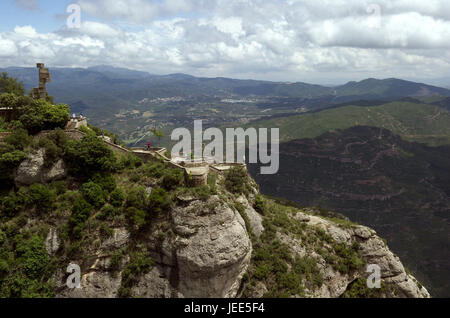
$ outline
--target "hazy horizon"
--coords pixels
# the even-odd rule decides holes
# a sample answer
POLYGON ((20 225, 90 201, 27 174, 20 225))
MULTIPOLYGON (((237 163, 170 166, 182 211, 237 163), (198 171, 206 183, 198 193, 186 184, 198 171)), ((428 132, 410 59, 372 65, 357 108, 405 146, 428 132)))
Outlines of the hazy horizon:
POLYGON ((450 86, 450 54, 448 50, 450 30, 450 2, 442 0, 417 1, 395 0, 362 1, 350 0, 344 3, 328 0, 319 1, 307 0, 249 0, 244 2, 236 0, 161 0, 157 1, 143 0, 126 1, 118 0, 80 0, 76 1, 24 0, 7 0, 0 3, 2 18, 0 22, 0 67, 13 66, 29 66, 40 60, 51 67, 86 67, 103 64, 160 74, 184 73, 199 77, 218 77, 336 85, 368 78, 397 78, 441 86, 450 86), (67 23, 68 17, 77 10, 66 12, 73 3, 79 5, 80 13, 79 25, 73 25, 74 19, 67 23))

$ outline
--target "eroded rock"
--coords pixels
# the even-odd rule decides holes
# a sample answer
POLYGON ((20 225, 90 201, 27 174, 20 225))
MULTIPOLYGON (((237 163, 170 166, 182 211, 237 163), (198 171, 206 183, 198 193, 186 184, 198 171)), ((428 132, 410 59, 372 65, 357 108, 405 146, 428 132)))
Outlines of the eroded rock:
POLYGON ((67 175, 67 169, 65 164, 62 159, 59 160, 50 167, 45 167, 45 159, 44 157, 45 153, 44 149, 39 149, 34 153, 29 155, 29 157, 21 163, 15 172, 15 182, 18 186, 23 185, 30 185, 36 183, 47 183, 65 178, 67 175))

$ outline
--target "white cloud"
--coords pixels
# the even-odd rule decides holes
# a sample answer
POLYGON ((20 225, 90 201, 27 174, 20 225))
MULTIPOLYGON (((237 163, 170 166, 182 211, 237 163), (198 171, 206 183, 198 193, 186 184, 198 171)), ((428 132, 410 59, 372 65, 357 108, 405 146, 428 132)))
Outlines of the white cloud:
POLYGON ((15 44, 12 40, 8 39, 3 39, 0 35, 0 58, 3 57, 11 57, 17 54, 18 50, 15 44))
POLYGON ((140 0, 78 0, 82 7, 82 24, 80 29, 62 29, 52 33, 39 33, 32 26, 24 25, 15 26, 14 32, 0 32, 0 63, 4 66, 14 63, 20 65, 38 58, 53 66, 90 66, 100 64, 108 64, 159 73, 182 72, 205 76, 227 76, 243 78, 262 78, 266 79, 315 81, 327 78, 360 78, 372 76, 387 77, 408 77, 412 76, 433 77, 444 76, 450 69, 449 39, 450 35, 450 1, 428 0, 425 4, 420 0, 286 0, 175 0, 148 1, 140 0), (379 25, 373 24, 374 16, 366 8, 375 1, 380 7, 379 25))

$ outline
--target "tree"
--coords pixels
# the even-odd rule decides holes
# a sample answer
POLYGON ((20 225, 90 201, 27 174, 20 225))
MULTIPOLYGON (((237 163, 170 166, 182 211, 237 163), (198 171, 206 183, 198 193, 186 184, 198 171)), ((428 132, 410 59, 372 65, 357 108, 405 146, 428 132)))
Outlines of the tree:
POLYGON ((65 159, 69 166, 71 174, 80 177, 88 179, 97 173, 101 172, 104 173, 112 172, 116 167, 116 157, 110 148, 103 142, 95 136, 88 135, 88 136, 83 137, 81 141, 73 140, 69 140, 65 148, 65 159))
POLYGON ((68 106, 64 104, 54 105, 42 99, 33 102, 18 109, 19 113, 19 120, 31 134, 35 134, 42 130, 52 130, 56 128, 64 128, 70 117, 70 110, 68 106))
POLYGON ((249 182, 247 174, 243 167, 235 166, 226 172, 225 177, 225 186, 227 190, 233 193, 240 194, 246 194, 248 191, 249 186, 249 182))
POLYGON ((3 72, 0 76, 0 94, 3 93, 9 93, 13 94, 17 96, 22 96, 26 93, 25 92, 24 86, 22 82, 18 81, 18 79, 9 77, 7 73, 3 72))
POLYGON ((151 131, 158 139, 159 142, 161 138, 165 136, 163 132, 159 130, 158 131, 155 127, 155 129, 152 129, 151 131))

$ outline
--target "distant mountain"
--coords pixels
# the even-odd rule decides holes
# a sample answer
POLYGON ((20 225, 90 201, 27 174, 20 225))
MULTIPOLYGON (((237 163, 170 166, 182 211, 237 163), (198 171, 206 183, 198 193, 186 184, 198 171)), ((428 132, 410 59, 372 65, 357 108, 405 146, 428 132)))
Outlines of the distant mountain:
MULTIPOLYGON (((116 107, 118 103, 122 105, 132 104, 144 98, 172 97, 177 96, 188 97, 209 96, 272 97, 297 98, 303 101, 318 99, 324 104, 329 105, 355 100, 368 99, 391 100, 400 97, 408 97, 438 95, 450 97, 450 90, 429 85, 395 79, 378 80, 374 79, 369 79, 358 82, 352 82, 336 87, 328 87, 304 83, 295 83, 229 79, 220 77, 214 78, 203 78, 191 76, 186 74, 154 75, 149 73, 102 65, 85 69, 79 68, 50 68, 53 80, 48 87, 50 93, 60 102, 71 103, 83 102, 88 108, 116 107)), ((17 77, 24 82, 26 88, 30 89, 37 85, 37 68, 9 67, 0 71, 6 71, 12 76, 17 77)))
MULTIPOLYGON (((438 106, 419 103, 409 101, 399 101, 382 104, 374 102, 372 106, 369 102, 359 102, 360 106, 347 105, 293 116, 281 117, 249 123, 251 127, 268 127, 280 128, 281 141, 287 141, 304 138, 315 138, 329 131, 335 131, 339 129, 346 129, 355 126, 370 126, 388 129, 406 140, 426 143, 430 145, 443 145, 450 144, 450 112, 438 106)), ((441 103, 450 100, 444 99, 441 103)))
POLYGON ((336 95, 339 96, 354 97, 358 96, 362 99, 370 99, 379 98, 386 99, 404 97, 411 97, 436 95, 449 96, 449 90, 429 85, 392 78, 390 79, 381 80, 375 79, 368 79, 358 82, 350 82, 342 86, 336 87, 336 95))

